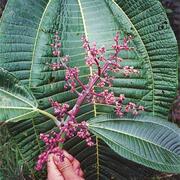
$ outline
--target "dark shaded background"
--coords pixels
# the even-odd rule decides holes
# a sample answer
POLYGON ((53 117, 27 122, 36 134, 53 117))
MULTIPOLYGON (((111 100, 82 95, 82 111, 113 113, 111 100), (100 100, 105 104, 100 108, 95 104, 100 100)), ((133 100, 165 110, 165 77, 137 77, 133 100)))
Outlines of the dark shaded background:
POLYGON ((8 0, 0 0, 0 16, 1 18, 2 12, 3 10, 7 1, 8 0))

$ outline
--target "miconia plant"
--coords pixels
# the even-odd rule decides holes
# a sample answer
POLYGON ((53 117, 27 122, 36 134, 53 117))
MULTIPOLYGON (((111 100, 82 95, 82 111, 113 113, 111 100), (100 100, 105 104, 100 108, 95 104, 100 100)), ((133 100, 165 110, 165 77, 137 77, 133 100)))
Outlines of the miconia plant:
POLYGON ((111 46, 114 50, 114 54, 113 52, 108 59, 104 56, 106 51, 105 47, 97 48, 95 42, 92 47, 91 47, 86 37, 82 37, 83 43, 83 47, 86 53, 86 64, 89 66, 90 70, 94 64, 97 69, 95 72, 92 72, 88 79, 88 83, 85 85, 79 78, 79 70, 76 66, 72 68, 67 65, 69 60, 68 56, 61 57, 61 53, 60 48, 61 47, 60 38, 57 31, 55 34, 54 41, 51 45, 53 49, 53 55, 57 57, 57 62, 50 65, 53 70, 57 70, 61 68, 65 68, 65 79, 66 83, 64 87, 67 89, 69 85, 71 93, 76 93, 78 96, 77 100, 74 106, 70 109, 69 104, 61 104, 50 99, 55 114, 57 118, 54 123, 58 126, 60 132, 55 132, 53 131, 49 134, 40 134, 40 139, 42 139, 46 145, 46 150, 40 155, 36 166, 36 170, 41 170, 45 162, 47 162, 49 154, 54 153, 58 156, 61 161, 65 160, 64 159, 63 150, 60 148, 67 138, 71 138, 75 136, 85 140, 88 146, 94 146, 90 133, 88 131, 88 123, 84 121, 80 123, 77 122, 76 117, 79 112, 81 105, 86 101, 92 104, 98 103, 111 105, 115 107, 115 112, 117 116, 122 117, 126 113, 130 112, 134 115, 137 115, 139 111, 144 111, 144 106, 139 106, 131 102, 130 102, 123 108, 123 103, 125 99, 125 96, 121 94, 118 98, 115 97, 113 92, 109 92, 108 89, 104 88, 107 83, 111 87, 112 85, 113 77, 109 76, 110 72, 114 72, 116 73, 122 71, 125 76, 129 76, 132 73, 137 73, 139 72, 133 68, 135 67, 124 66, 123 68, 119 63, 123 60, 118 56, 123 49, 127 51, 131 49, 128 45, 131 38, 132 37, 124 38, 123 45, 119 44, 119 34, 118 32, 114 38, 115 43, 111 46), (96 92, 95 85, 104 91, 96 92), (82 88, 81 93, 75 88, 79 85, 82 88))
MULTIPOLYGON (((142 177, 146 173, 133 166, 128 160, 124 160, 121 156, 125 158, 156 170, 172 173, 180 173, 180 129, 166 120, 170 106, 176 94, 177 84, 177 44, 164 11, 158 0, 115 0, 36 0, 9 0, 0 22, 0 73, 0 120, 3 124, 2 128, 6 127, 11 135, 24 166, 33 178, 40 178, 34 168, 39 154, 51 147, 54 149, 54 144, 63 143, 63 147, 80 161, 86 179, 124 179, 142 177), (57 125, 61 125, 62 134, 69 135, 70 139, 64 141, 66 137, 60 135, 57 125), (138 110, 146 110, 138 115, 138 110), (94 146, 87 148, 87 143, 94 146), (67 121, 74 118, 75 122, 67 121), (124 113, 128 111, 133 114, 124 113), (79 139, 76 135, 84 139, 79 139)), ((44 163, 47 154, 43 154, 39 157, 44 163)), ((41 160, 36 167, 41 170, 41 160)))

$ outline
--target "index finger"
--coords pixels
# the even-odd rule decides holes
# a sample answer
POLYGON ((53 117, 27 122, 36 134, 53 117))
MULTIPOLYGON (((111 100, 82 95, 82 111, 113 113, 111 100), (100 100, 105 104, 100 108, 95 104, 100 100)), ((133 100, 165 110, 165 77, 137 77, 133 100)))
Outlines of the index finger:
POLYGON ((72 155, 67 152, 68 151, 63 150, 63 153, 66 158, 69 158, 67 159, 71 162, 73 162, 74 158, 72 155))
POLYGON ((55 155, 51 154, 48 156, 47 166, 48 176, 48 180, 64 180, 64 179, 61 173, 55 164, 53 158, 53 156, 55 155))

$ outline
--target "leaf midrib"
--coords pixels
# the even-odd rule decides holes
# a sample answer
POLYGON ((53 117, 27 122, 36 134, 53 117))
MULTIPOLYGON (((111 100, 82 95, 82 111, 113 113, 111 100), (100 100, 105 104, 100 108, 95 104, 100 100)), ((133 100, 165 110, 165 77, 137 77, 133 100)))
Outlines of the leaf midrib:
MULTIPOLYGON (((174 126, 174 128, 166 125, 165 123, 167 122, 163 123, 165 124, 161 124, 159 120, 157 121, 153 121, 147 120, 148 116, 147 119, 145 115, 146 120, 144 121, 143 117, 142 119, 135 120, 137 119, 131 119, 133 120, 126 118, 122 117, 124 118, 120 121, 130 121, 142 123, 151 123, 156 125, 163 126, 167 128, 175 133, 177 132, 177 128, 176 130, 174 126)), ((98 121, 98 123, 113 121, 119 121, 119 119, 115 118, 117 119, 110 118, 109 119, 101 120, 98 121)), ((88 124, 91 125, 91 123, 95 122, 93 121, 92 121, 88 124)), ((103 117, 106 118, 106 116, 103 117)), ((172 124, 171 125, 172 127, 172 124)), ((179 128, 178 129, 179 131, 179 128)))
POLYGON ((152 162, 156 164, 157 163, 163 165, 172 166, 179 167, 180 165, 180 164, 175 165, 169 164, 164 164, 158 161, 153 161, 150 159, 148 159, 144 157, 137 154, 131 150, 127 148, 124 146, 120 145, 115 141, 114 141, 106 136, 105 135, 103 136, 102 135, 98 133, 93 130, 91 130, 95 133, 93 134, 97 134, 99 137, 104 137, 102 138, 106 137, 104 138, 111 142, 117 145, 117 146, 121 146, 124 150, 125 149, 131 153, 136 155, 137 156, 146 160, 150 162, 152 162))
MULTIPOLYGON (((99 180, 100 174, 99 163, 100 165, 99 160, 99 151, 98 138, 96 138, 96 168, 97 176, 97 180, 99 180)), ((82 6, 81 1, 82 0, 78 0, 78 4, 79 6, 82 19, 84 29, 85 37, 88 38, 88 34, 86 26, 86 22, 82 6)), ((95 118, 97 115, 96 104, 93 100, 93 106, 94 114, 95 118)), ((93 72, 92 67, 89 67, 90 71, 90 76, 93 76, 93 72)))
POLYGON ((46 6, 43 13, 38 27, 35 39, 34 46, 32 54, 32 61, 30 70, 29 83, 29 89, 31 86, 32 74, 34 61, 35 59, 35 53, 37 45, 38 38, 41 27, 43 20, 43 19, 45 15, 47 10, 48 10, 48 6, 49 6, 52 0, 49 0, 49 1, 46 6))
POLYGON ((89 124, 89 128, 91 126, 97 128, 97 129, 101 129, 114 132, 115 133, 120 133, 120 134, 128 136, 134 138, 143 142, 149 143, 150 144, 156 147, 160 147, 158 148, 163 149, 169 152, 175 154, 173 155, 177 156, 179 155, 175 153, 166 148, 159 145, 153 142, 151 142, 148 140, 141 137, 136 136, 123 131, 118 130, 120 131, 118 131, 114 129, 105 127, 104 125, 104 127, 100 126, 92 125, 94 126, 90 125, 89 124))
POLYGON ((1 88, 0 87, 0 91, 2 91, 4 93, 16 98, 17 99, 21 101, 26 104, 27 104, 33 108, 34 109, 37 107, 32 105, 32 104, 25 100, 20 98, 20 97, 17 96, 4 90, 1 88))
POLYGON ((13 120, 16 120, 20 118, 24 117, 30 114, 32 114, 39 111, 35 110, 34 110, 29 112, 28 112, 24 114, 17 116, 13 118, 11 118, 5 121, 7 122, 5 123, 10 122, 13 120))

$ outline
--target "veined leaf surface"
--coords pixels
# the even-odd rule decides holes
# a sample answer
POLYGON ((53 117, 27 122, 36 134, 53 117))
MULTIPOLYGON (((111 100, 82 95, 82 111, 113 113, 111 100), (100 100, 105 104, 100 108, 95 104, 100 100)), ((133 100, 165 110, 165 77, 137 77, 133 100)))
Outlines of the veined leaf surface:
POLYGON ((0 122, 10 122, 8 121, 14 122, 31 117, 32 116, 37 112, 37 103, 35 98, 31 92, 25 87, 21 84, 19 82, 12 74, 5 70, 1 68, 0 69, 0 122))
POLYGON ((98 137, 102 139, 116 152, 120 155, 128 159, 142 164, 152 168, 160 171, 169 172, 180 173, 180 129, 173 124, 169 122, 165 122, 161 119, 156 117, 148 116, 126 117, 118 118, 114 116, 110 115, 106 115, 102 116, 99 116, 89 121, 89 127, 90 131, 98 137))

